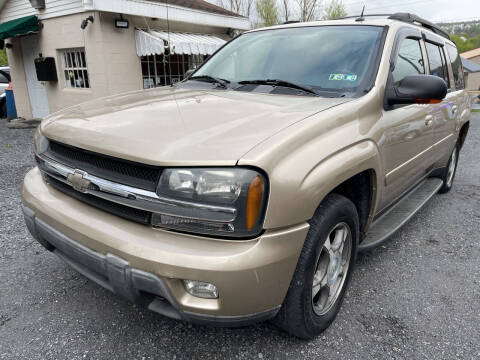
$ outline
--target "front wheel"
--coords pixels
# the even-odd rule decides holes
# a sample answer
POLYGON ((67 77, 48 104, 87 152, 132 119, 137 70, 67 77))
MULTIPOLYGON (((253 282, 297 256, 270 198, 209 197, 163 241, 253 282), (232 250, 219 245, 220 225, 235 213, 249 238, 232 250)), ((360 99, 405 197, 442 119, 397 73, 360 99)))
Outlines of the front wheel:
POLYGON ((278 314, 273 322, 282 329, 291 334, 300 338, 311 339, 326 329, 333 322, 339 310, 354 267, 359 234, 359 224, 358 215, 355 205, 348 199, 338 194, 329 194, 319 207, 310 222, 310 229, 308 234, 286 297, 278 314))

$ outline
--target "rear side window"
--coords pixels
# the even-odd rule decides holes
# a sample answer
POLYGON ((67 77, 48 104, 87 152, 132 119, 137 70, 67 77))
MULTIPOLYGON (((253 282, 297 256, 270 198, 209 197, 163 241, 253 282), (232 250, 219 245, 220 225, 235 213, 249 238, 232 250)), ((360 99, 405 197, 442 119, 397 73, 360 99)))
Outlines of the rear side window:
POLYGON ((400 81, 404 79, 407 76, 414 75, 425 74, 424 62, 419 41, 415 39, 405 38, 401 43, 398 52, 397 57, 395 61, 395 67, 392 73, 394 85, 398 85, 400 81))
POLYGON ((449 80, 448 72, 445 57, 443 51, 440 47, 434 44, 426 42, 428 43, 425 43, 430 67, 430 71, 431 75, 438 76, 446 81, 448 87, 450 87, 449 80))
POLYGON ((456 90, 464 89, 465 85, 464 82, 464 73, 462 64, 461 59, 456 48, 456 47, 453 46, 448 44, 447 43, 446 48, 448 52, 452 67, 455 85, 456 90))
POLYGON ((9 81, 1 72, 0 75, 0 83, 3 84, 8 84, 9 82, 9 81))

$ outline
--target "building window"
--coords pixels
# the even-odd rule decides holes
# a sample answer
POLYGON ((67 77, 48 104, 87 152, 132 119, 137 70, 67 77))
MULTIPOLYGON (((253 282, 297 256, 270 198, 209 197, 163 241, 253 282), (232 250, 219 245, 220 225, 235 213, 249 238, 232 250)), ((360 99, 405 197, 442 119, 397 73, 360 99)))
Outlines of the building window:
POLYGON ((143 81, 143 88, 150 88, 170 85, 183 80, 184 75, 187 70, 197 68, 204 60, 204 55, 189 55, 181 54, 165 55, 161 55, 141 56, 141 61, 143 81))
POLYGON ((89 78, 86 60, 85 49, 83 48, 79 48, 75 49, 69 49, 61 51, 61 58, 64 72, 65 86, 68 88, 90 88, 89 78))

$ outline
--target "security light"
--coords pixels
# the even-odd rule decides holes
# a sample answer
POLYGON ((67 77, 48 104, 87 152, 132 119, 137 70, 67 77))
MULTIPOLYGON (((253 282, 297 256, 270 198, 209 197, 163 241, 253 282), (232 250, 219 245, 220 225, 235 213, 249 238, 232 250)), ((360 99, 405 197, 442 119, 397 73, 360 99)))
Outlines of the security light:
POLYGON ((116 28, 127 29, 129 28, 129 21, 127 19, 123 19, 123 17, 121 14, 120 19, 115 19, 115 26, 116 28))
POLYGON ((40 10, 45 9, 45 0, 30 0, 31 6, 35 9, 40 10))
POLYGON ((231 28, 229 28, 226 33, 230 38, 234 38, 235 36, 235 31, 231 28))
POLYGON ((88 23, 89 21, 93 23, 94 21, 94 17, 92 16, 87 17, 85 20, 82 21, 81 25, 81 29, 84 30, 88 25, 88 23))

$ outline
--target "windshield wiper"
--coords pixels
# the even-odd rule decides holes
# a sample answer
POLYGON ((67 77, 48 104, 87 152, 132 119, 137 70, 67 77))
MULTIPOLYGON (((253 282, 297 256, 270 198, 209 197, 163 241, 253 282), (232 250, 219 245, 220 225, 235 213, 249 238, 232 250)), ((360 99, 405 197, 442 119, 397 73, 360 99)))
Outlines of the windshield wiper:
POLYGON ((313 88, 306 85, 302 85, 287 81, 279 79, 262 79, 258 80, 246 80, 238 82, 238 83, 242 85, 249 84, 254 84, 265 85, 278 86, 297 89, 301 90, 305 92, 313 94, 319 96, 319 95, 313 88))
POLYGON ((187 79, 190 80, 202 80, 210 83, 214 83, 219 85, 225 89, 230 82, 228 80, 215 77, 208 75, 197 75, 199 76, 194 76, 187 79))

